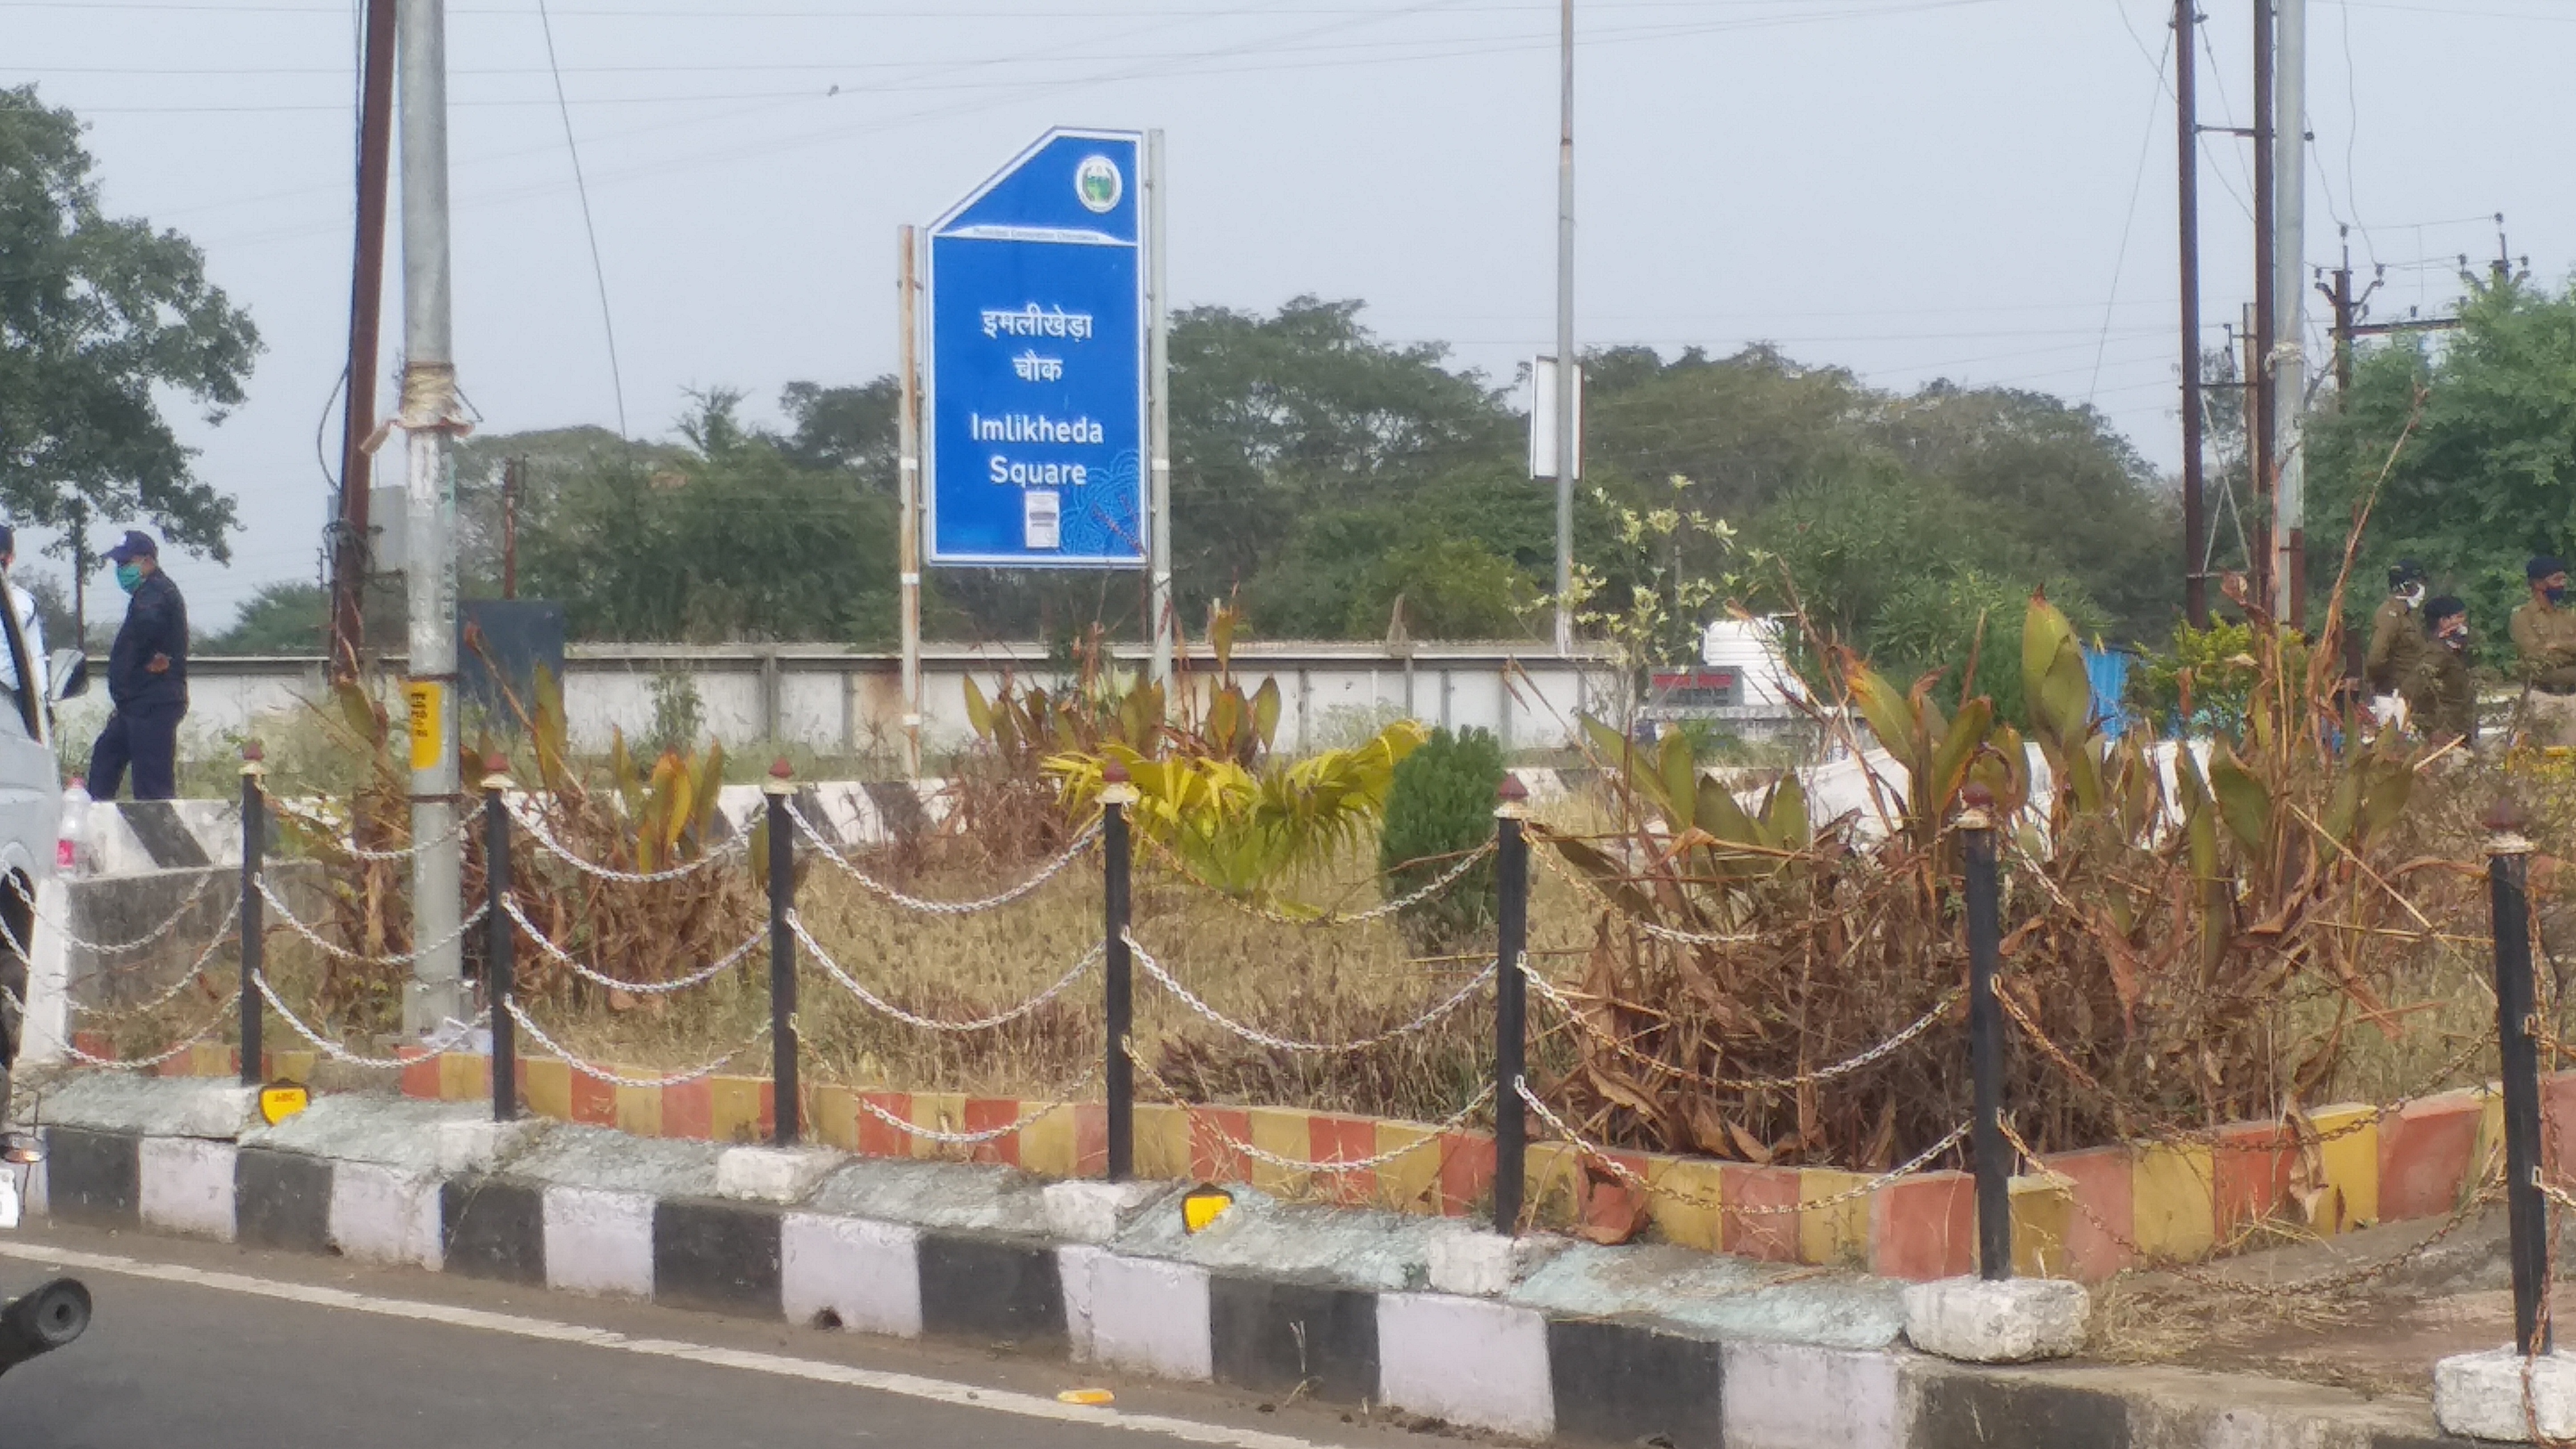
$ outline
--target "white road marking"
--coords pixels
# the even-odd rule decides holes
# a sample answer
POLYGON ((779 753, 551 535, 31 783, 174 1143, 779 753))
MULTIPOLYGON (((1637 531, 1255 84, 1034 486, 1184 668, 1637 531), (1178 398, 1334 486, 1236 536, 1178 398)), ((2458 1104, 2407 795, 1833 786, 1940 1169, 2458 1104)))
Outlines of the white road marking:
POLYGON ((0 1257, 72 1269, 114 1274, 309 1305, 662 1358, 854 1388, 969 1409, 987 1410, 1027 1418, 1152 1434, 1229 1449, 1329 1449, 1315 1441, 1164 1416, 1067 1405, 1050 1398, 915 1375, 870 1370, 834 1363, 664 1339, 640 1338, 589 1326, 433 1303, 375 1296, 339 1289, 1 1240, 0 1257))

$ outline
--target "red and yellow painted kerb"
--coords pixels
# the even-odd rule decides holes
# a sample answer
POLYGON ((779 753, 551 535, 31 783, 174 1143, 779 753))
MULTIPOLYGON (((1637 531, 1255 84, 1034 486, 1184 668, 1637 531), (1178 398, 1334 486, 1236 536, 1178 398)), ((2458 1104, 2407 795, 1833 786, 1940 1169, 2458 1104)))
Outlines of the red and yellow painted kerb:
MULTIPOLYGON (((2365 1105, 2331 1106, 2309 1115, 2320 1137, 2305 1165, 2297 1136, 2281 1123, 2242 1123, 2196 1141, 2112 1146, 2047 1156, 2047 1173, 2013 1180, 2016 1255, 2022 1272, 2098 1280, 2137 1265, 2207 1259, 2275 1223, 2326 1236, 2382 1222, 2448 1217, 2502 1152, 2501 1099, 2488 1087, 2424 1097, 2386 1114, 2365 1105)), ((1974 1192, 1968 1173, 1925 1172, 1852 1196, 1872 1175, 1824 1168, 1774 1167, 1623 1151, 1610 1155, 1649 1188, 1643 1213, 1664 1240, 1778 1262, 1847 1266, 1916 1281, 1974 1270, 1974 1192)), ((1135 1108, 1136 1168, 1144 1178, 1248 1183, 1279 1196, 1436 1215, 1473 1216, 1490 1204, 1495 1151, 1489 1134, 1294 1109, 1140 1104, 1135 1108), (1293 1172, 1258 1159, 1244 1148, 1314 1163, 1363 1162, 1399 1148, 1416 1149, 1375 1166, 1293 1172)), ((994 1162, 1053 1177, 1099 1176, 1107 1163, 1105 1106, 824 1085, 808 1090, 804 1116, 812 1140, 859 1155, 994 1162), (863 1099, 885 1115, 927 1130, 970 1134, 1021 1125, 971 1148, 903 1133, 860 1106, 863 1099)), ((774 1122, 773 1086, 766 1078, 718 1075, 671 1087, 611 1087, 550 1058, 519 1061, 520 1098, 533 1115, 656 1137, 744 1143, 767 1141, 774 1122)), ((1623 1226, 1638 1219, 1633 1190, 1561 1142, 1530 1143, 1525 1198, 1543 1223, 1623 1226)), ((432 1100, 489 1100, 490 1059, 453 1053, 413 1060, 400 1071, 404 1095, 432 1100)), ((2543 1079, 2548 1159, 2576 1187, 2576 1071, 2543 1079)), ((159 1067, 167 1076, 237 1076, 236 1051, 202 1043, 159 1067)), ((318 1060, 314 1052, 269 1053, 268 1079, 309 1080, 318 1060)), ((80 1048, 104 1056, 108 1043, 84 1033, 80 1048)))

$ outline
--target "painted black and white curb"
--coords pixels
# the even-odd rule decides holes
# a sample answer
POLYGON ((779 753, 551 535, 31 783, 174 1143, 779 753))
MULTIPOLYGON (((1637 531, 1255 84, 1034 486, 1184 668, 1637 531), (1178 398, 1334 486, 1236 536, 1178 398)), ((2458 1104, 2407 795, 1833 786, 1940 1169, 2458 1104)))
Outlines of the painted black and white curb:
MULTIPOLYGON (((1760 1449, 2196 1449, 2275 1444, 2347 1449, 2467 1449, 2434 1433, 2426 1406, 2257 1379, 2091 1367, 1987 1370, 1951 1365, 1895 1347, 1863 1349, 1702 1335, 1650 1315, 1558 1313, 1499 1298, 1337 1282, 1331 1273, 1207 1265, 1099 1243, 1003 1228, 990 1170, 918 1164, 839 1163, 786 1204, 719 1197, 712 1146, 639 1141, 592 1129, 546 1127, 539 1143, 478 1171, 442 1170, 416 1103, 411 1118, 336 1136, 342 1156, 307 1151, 288 1129, 253 1131, 234 1141, 54 1122, 31 1206, 63 1223, 180 1234, 826 1328, 963 1339, 1153 1376, 1354 1405, 1529 1439, 1760 1449)), ((1168 1189, 1122 1199, 1125 1216, 1176 1214, 1168 1189)), ((1326 1227, 1322 1252, 1347 1252, 1348 1234, 1326 1227)), ((1078 1233, 1095 1200, 1055 1219, 1078 1233)))

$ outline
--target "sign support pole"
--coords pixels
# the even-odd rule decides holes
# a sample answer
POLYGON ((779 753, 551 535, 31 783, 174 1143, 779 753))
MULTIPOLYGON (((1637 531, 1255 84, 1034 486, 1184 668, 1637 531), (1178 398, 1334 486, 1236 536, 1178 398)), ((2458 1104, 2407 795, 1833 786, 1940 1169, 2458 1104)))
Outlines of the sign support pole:
POLYGON ((921 655, 921 475, 918 378, 917 240, 914 226, 899 227, 898 309, 900 345, 899 456, 900 520, 899 558, 902 665, 901 683, 906 779, 920 779, 923 714, 921 655))
POLYGON ((1169 453, 1169 311, 1165 257, 1165 172, 1164 131, 1148 130, 1144 176, 1148 209, 1149 365, 1148 371, 1150 484, 1148 533, 1153 681, 1163 688, 1166 711, 1171 707, 1169 692, 1174 673, 1177 632, 1171 554, 1171 465, 1169 453))

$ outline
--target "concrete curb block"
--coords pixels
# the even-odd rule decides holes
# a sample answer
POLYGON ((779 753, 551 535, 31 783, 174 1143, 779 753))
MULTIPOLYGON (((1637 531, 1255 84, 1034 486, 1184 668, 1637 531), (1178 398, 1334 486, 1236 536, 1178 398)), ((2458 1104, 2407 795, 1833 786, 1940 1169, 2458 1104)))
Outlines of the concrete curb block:
MULTIPOLYGON (((1429 1291, 1427 1263, 1450 1228, 1366 1212, 1286 1208, 1247 1192, 1217 1230, 1191 1237, 1154 1200, 1169 1187, 1046 1196, 1006 1169, 844 1161, 792 1207, 718 1197, 721 1153, 691 1144, 640 1142, 598 1129, 547 1125, 488 1171, 436 1172, 421 1103, 339 1097, 296 1120, 225 1144, 124 1126, 81 1126, 80 1102, 56 1100, 46 1207, 63 1221, 203 1235, 803 1325, 908 1336, 941 1335, 1162 1377, 1363 1405, 1526 1438, 1737 1449, 1944 1449, 2023 1444, 2063 1449, 2233 1449, 2255 1443, 2346 1449, 2463 1449, 2435 1433, 2429 1405, 2221 1375, 2092 1367, 1971 1369, 1890 1347, 1844 1347, 1717 1336, 1690 1327, 1666 1285, 1664 1314, 1559 1308, 1560 1280, 1583 1270, 1650 1285, 1677 1249, 1568 1247, 1498 1299, 1429 1291), (1046 1232, 1057 1205, 1081 1200, 1062 1216, 1090 1229, 1104 1205, 1120 1214, 1105 1242, 1065 1241, 1046 1232), (875 1203, 864 1215, 826 1205, 875 1203)), ((1726 1292, 1799 1291, 1739 1277, 1726 1292)))
POLYGON ((2082 1350, 2091 1306, 2090 1295, 2082 1285, 2066 1281, 2025 1278, 1991 1282, 1976 1278, 1954 1278, 1904 1289, 1908 1341, 1924 1352, 1965 1363, 2002 1364, 2071 1357, 2082 1350))
POLYGON ((2534 1427, 2543 1439, 2555 1442, 2576 1438, 2576 1358, 2554 1352, 2529 1361, 2508 1347, 2487 1352, 2448 1357, 2434 1366, 2436 1421, 2446 1432, 2474 1439, 2516 1443, 2534 1443, 2534 1427))

